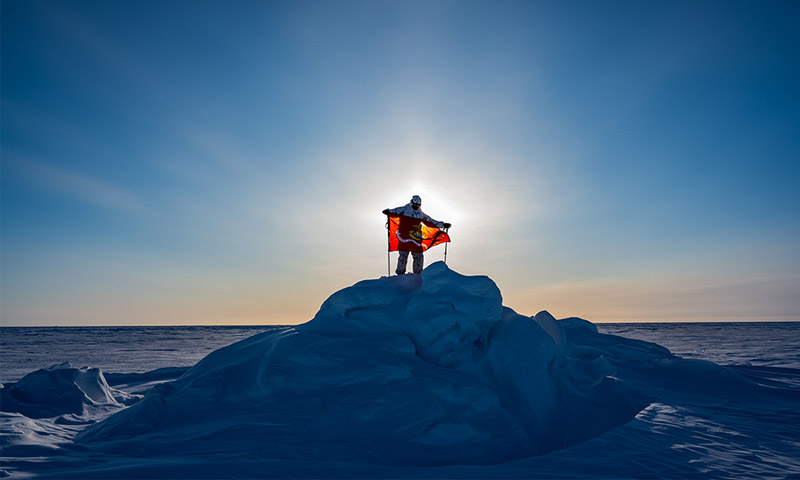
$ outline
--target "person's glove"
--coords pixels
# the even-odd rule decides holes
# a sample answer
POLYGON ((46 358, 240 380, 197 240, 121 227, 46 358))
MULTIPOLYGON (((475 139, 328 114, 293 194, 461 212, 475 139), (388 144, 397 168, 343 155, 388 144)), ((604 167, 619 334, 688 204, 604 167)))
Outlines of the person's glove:
POLYGON ((451 226, 451 224, 446 222, 444 224, 443 222, 444 229, 449 229, 451 226))
POLYGON ((381 212, 385 215, 389 215, 389 209, 385 209, 381 212))

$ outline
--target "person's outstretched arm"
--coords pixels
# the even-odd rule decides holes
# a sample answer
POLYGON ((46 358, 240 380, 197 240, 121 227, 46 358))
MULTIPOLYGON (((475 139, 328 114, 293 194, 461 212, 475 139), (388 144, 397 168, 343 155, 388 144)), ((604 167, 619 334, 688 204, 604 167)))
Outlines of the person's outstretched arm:
POLYGON ((423 220, 430 222, 437 226, 437 227, 441 229, 444 228, 449 228, 450 224, 436 220, 431 217, 423 212, 420 211, 423 220))
POLYGON ((390 209, 384 209, 382 213, 386 215, 393 214, 404 214, 405 210, 405 206, 400 206, 402 207, 398 207, 390 209))

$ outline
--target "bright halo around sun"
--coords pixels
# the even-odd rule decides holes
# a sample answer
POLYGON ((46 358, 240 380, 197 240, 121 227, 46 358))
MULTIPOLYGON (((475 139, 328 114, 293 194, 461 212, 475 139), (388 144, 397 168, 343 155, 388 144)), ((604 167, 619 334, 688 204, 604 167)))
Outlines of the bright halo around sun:
POLYGON ((414 182, 408 187, 392 196, 392 206, 401 206, 409 203, 413 195, 419 195, 422 200, 422 210, 427 214, 435 219, 455 225, 464 220, 463 210, 457 207, 457 203, 452 198, 448 198, 448 193, 440 188, 432 187, 420 182, 414 182))

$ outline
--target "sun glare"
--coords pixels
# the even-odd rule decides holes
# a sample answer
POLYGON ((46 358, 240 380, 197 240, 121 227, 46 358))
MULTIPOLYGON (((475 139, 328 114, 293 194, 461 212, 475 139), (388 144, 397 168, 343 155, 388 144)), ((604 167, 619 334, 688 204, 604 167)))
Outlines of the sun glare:
POLYGON ((448 222, 455 225, 464 220, 463 210, 457 208, 456 204, 438 189, 427 185, 421 182, 414 182, 402 190, 398 190, 391 198, 390 203, 394 206, 399 206, 407 204, 413 195, 419 195, 422 200, 422 208, 425 213, 438 220, 448 222))

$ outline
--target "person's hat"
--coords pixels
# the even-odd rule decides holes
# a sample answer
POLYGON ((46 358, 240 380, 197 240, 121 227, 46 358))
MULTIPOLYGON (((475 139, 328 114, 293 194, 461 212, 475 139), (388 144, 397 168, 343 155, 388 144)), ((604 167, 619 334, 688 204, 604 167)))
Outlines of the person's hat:
POLYGON ((422 202, 420 197, 418 195, 414 195, 411 200, 411 202, 412 204, 421 205, 422 202))

